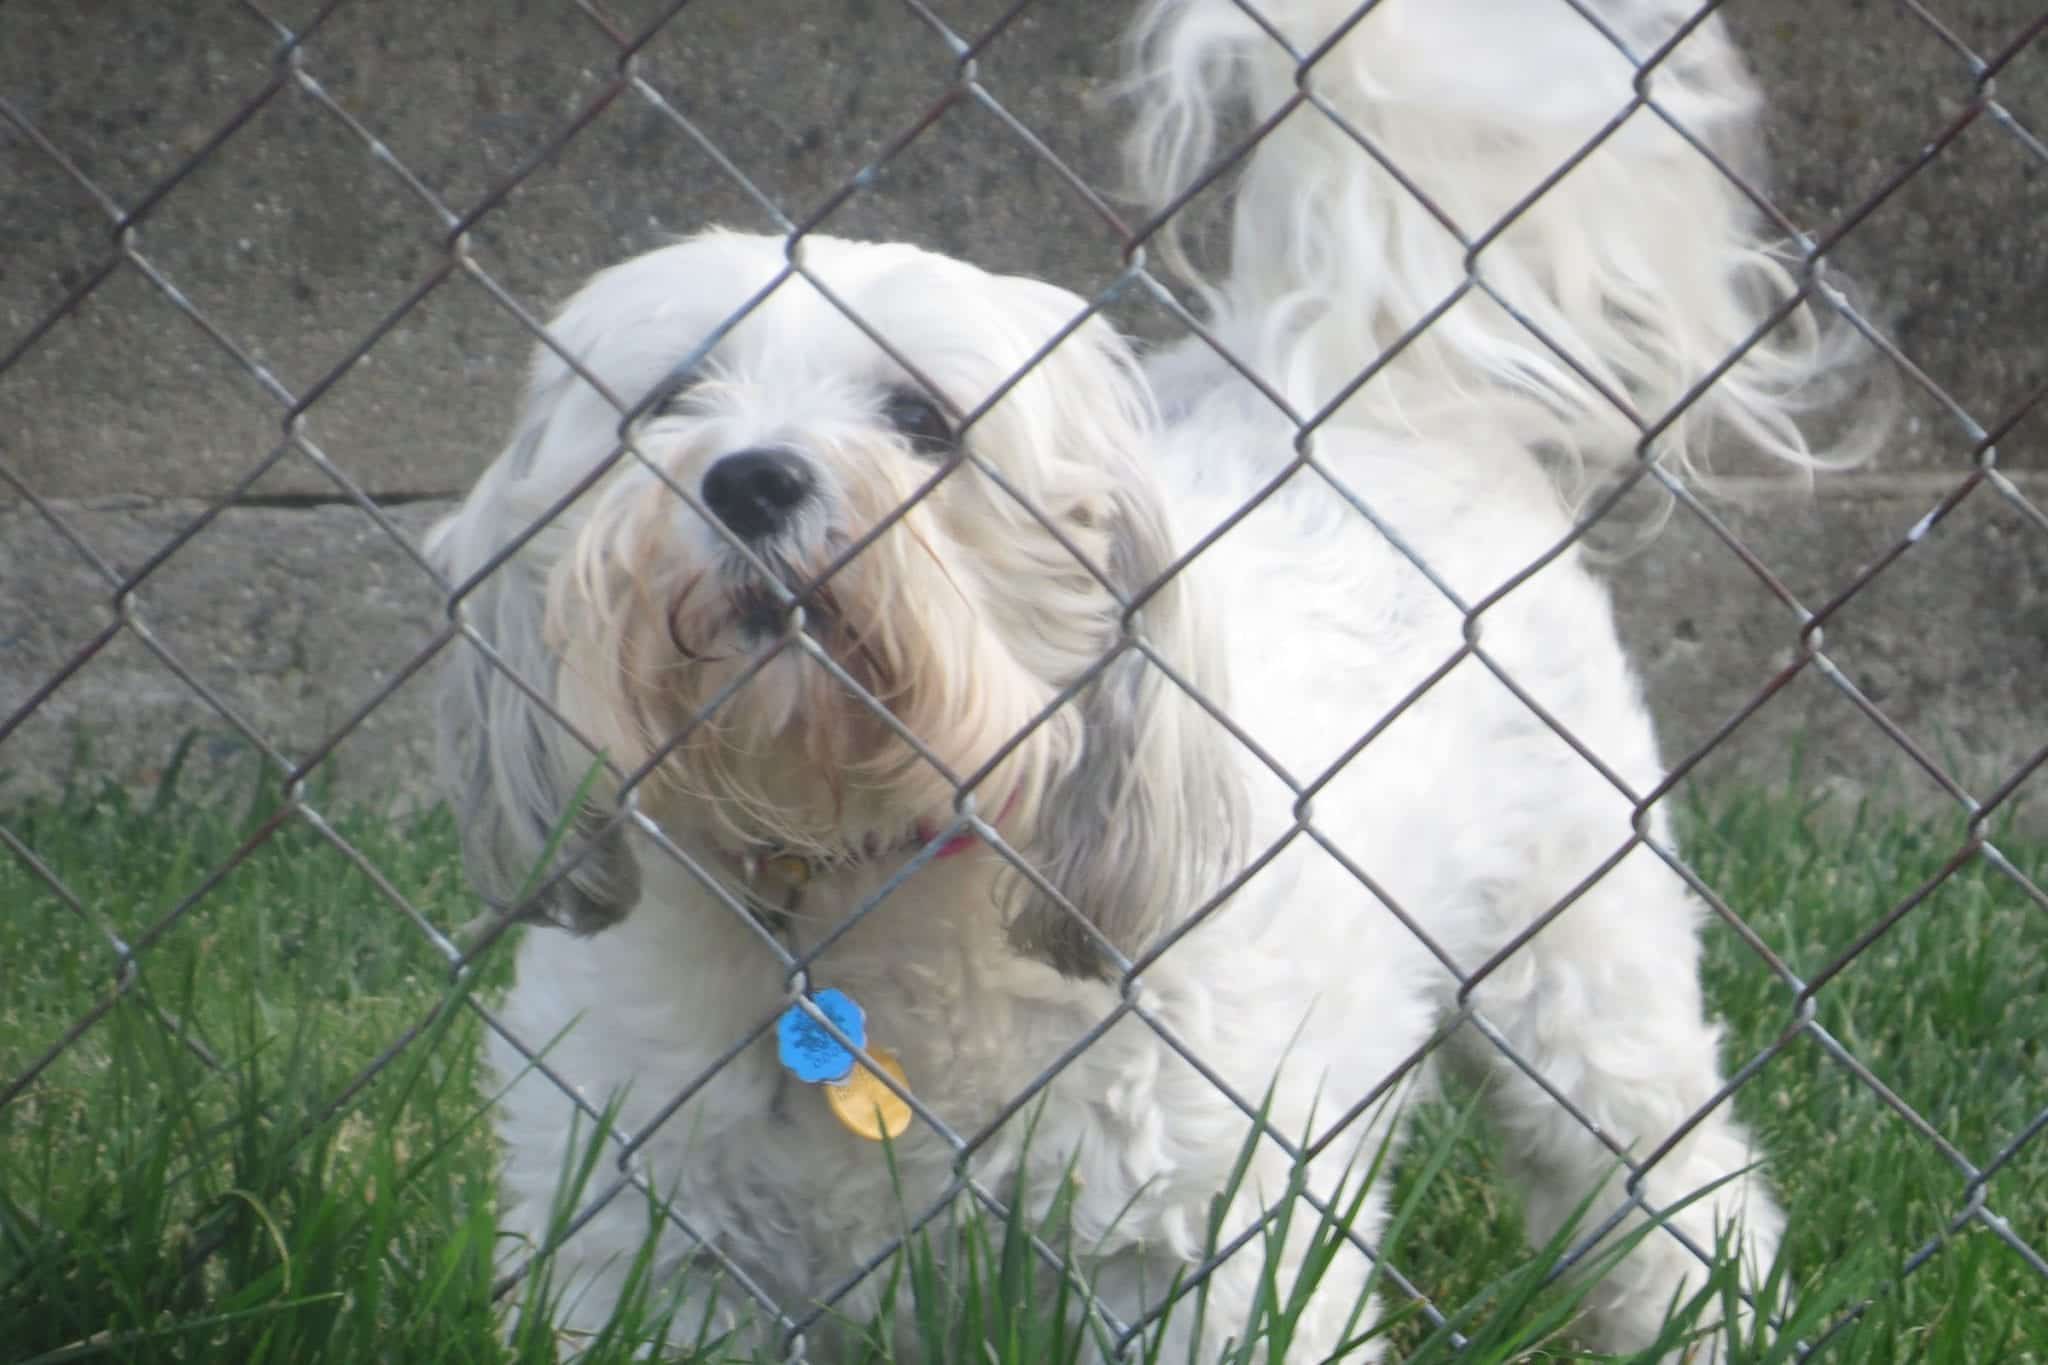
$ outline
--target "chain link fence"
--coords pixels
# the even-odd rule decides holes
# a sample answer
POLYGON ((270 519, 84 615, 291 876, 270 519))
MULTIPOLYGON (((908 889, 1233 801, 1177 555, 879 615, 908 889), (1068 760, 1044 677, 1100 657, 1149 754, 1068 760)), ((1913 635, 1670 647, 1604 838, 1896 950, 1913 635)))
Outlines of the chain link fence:
MULTIPOLYGON (((481 575, 445 581, 420 551, 422 515, 451 489, 407 484, 405 473, 375 466, 369 478, 351 448, 377 423, 413 424, 431 440, 456 440, 481 453, 491 436, 466 427, 441 429, 433 412, 384 408, 407 395, 423 410, 439 385, 488 379, 492 412, 507 408, 518 347, 484 347, 484 361, 457 375, 427 363, 427 373, 368 381, 374 402, 362 398, 366 365, 416 371, 416 337, 435 310, 477 310, 479 325, 552 348, 616 409, 622 423, 645 401, 641 394, 612 394, 549 335, 543 320, 551 296, 576 274, 645 243, 645 228, 590 243, 588 258, 554 262, 542 279, 520 216, 522 195, 545 212, 564 195, 557 171, 630 119, 628 143, 643 148, 651 176, 670 174, 661 158, 685 148, 692 174, 672 197, 715 202, 726 213, 799 242, 817 232, 946 237, 968 228, 913 212, 939 183, 918 158, 969 119, 1002 150, 1004 177, 946 205, 970 221, 1014 212, 1008 198, 1026 190, 1058 203, 1060 266, 1098 310, 1116 316, 1136 301, 1149 311, 1152 329, 1207 336, 1146 249, 1205 184, 1157 216, 1135 220, 1114 200, 1100 156, 1047 128, 1069 93, 1107 71, 1105 19, 1068 4, 881 6, 890 14, 799 14, 798 28, 823 33, 812 78, 838 89, 876 84, 872 67, 833 62, 831 34, 842 24, 899 24, 891 41, 917 78, 886 82, 851 134, 864 154, 827 166, 810 134, 784 129, 786 164, 751 164, 723 130, 737 122, 776 118, 771 100, 724 108, 727 76, 710 73, 764 58, 734 37, 733 11, 709 6, 574 0, 483 21, 492 43, 519 41, 521 25, 596 51, 577 81, 555 83, 545 72, 528 89, 508 62, 491 117, 516 130, 474 158, 393 134, 367 37, 382 23, 365 5, 333 0, 318 7, 247 1, 231 13, 239 41, 262 44, 268 76, 242 82, 238 103, 202 115, 184 109, 169 165, 134 166, 98 147, 58 100, 47 108, 0 87, 0 126, 12 138, 11 156, 61 185, 44 196, 16 198, 8 231, 25 240, 36 232, 41 203, 87 202, 98 231, 59 234, 65 256, 56 297, 18 308, 0 340, 0 391, 10 384, 43 402, 53 381, 37 358, 62 351, 65 329, 121 291, 143 290, 205 338, 210 384, 225 378, 239 395, 222 420, 232 429, 215 482, 203 495, 175 505, 152 531, 116 556, 81 526, 74 499, 49 494, 33 450, 0 445, 0 485, 66 560, 48 572, 84 576, 95 586, 76 600, 88 627, 73 630, 59 663, 0 704, 0 766, 10 740, 118 650, 142 651, 151 670, 261 754, 280 801, 237 848, 141 929, 120 929, 73 873, 1 823, 0 843, 102 941, 112 989, 81 993, 76 1014, 39 1054, 9 1061, 0 1075, 0 1108, 32 1092, 43 1075, 125 999, 155 1011, 164 1028, 211 1068, 220 1065, 211 1048, 168 1012, 150 1003, 145 965, 165 938, 206 920, 210 896, 254 852, 287 828, 307 829, 375 884, 399 934, 415 935, 438 959, 453 984, 468 983, 485 955, 498 951, 511 914, 492 916, 480 935, 437 920, 344 835, 318 781, 346 751, 366 743, 380 716, 417 695, 422 677, 450 651, 491 650, 465 619, 464 600, 525 542, 514 542, 481 575), (158 607, 158 590, 205 539, 248 508, 339 508, 377 541, 377 554, 442 610, 423 640, 408 641, 372 686, 353 691, 320 735, 279 735, 181 639, 181 622, 158 607), (231 294, 187 287, 190 275, 213 284, 206 252, 249 255, 249 242, 217 218, 183 211, 194 185, 209 175, 233 175, 239 157, 261 167, 260 178, 309 179, 334 195, 374 194, 373 231, 404 238, 411 254, 403 282, 372 297, 322 298, 317 281, 255 314, 231 294), (319 140, 346 175, 309 159, 300 170, 275 149, 251 151, 249 129, 287 117, 294 137, 319 140), (1032 24, 1069 64, 1056 80, 1006 64, 1006 41, 1032 24), (238 443, 251 420, 268 431, 259 446, 238 443), (318 332, 322 345, 295 352, 290 335, 318 332), (893 184, 901 198, 873 206, 893 184)), ((1918 443, 1940 452, 1939 464, 1912 472, 1922 509, 1848 570, 1838 568, 1815 590, 1776 570, 1725 511, 1647 464, 1609 493, 1587 522, 1656 484, 1673 500, 1676 528, 1726 566, 1736 566, 1772 602, 1761 627, 1781 651, 1768 667, 1750 668, 1745 693, 1678 727, 1683 742, 1669 745, 1670 777, 1651 790, 1632 789, 1565 727, 1544 717, 1641 814, 1698 775, 1786 689, 1819 682, 1959 813, 1963 834, 1926 883, 1868 924, 1817 969, 1798 970, 1675 852, 1640 832, 1619 829, 1620 850, 1600 870, 1640 845, 1661 856, 1747 946, 1790 1001, 1790 1022, 1773 1044, 1737 1061, 1731 1093, 1796 1044, 1820 1049, 1955 1169, 1955 1195, 1949 1224, 1921 1245, 1899 1248, 1899 1272, 1910 1276, 1972 1227, 1996 1237, 2009 1252, 2048 1279, 2048 1234, 2000 1197, 1999 1177, 2048 1127, 2048 1079, 2036 1065, 2019 1082, 2038 1112, 1994 1150, 1968 1150, 1894 1089, 1852 1042, 1831 1035, 1816 1018, 1815 1000, 1909 916, 1926 913, 1927 901, 1966 868, 1990 867, 2048 917, 2048 897, 2001 849, 1994 833, 2048 757, 2042 711, 2007 716, 2021 756, 1988 775, 1963 770, 1898 718, 1853 659, 1837 659, 1828 635, 1964 509, 1995 504, 2011 534, 2048 542, 2048 512, 2018 453, 2045 386, 2037 373, 2018 387, 1974 383, 1963 395, 1926 365, 1913 335, 1879 291, 1853 297, 1835 286, 1828 269, 1890 204, 1944 164, 1962 139, 1995 144, 2017 178, 2048 177, 2048 147, 2028 109, 2003 97, 2004 85, 2048 29, 2048 15, 2016 13, 2018 23, 1950 22, 1936 6, 1901 0, 1881 20, 1929 45, 1912 78, 1932 72, 1944 95, 1910 145, 1885 145, 1867 151, 1879 169, 1847 164, 1827 192, 1836 202, 1795 222, 1760 178, 1721 162, 1721 171, 1788 237, 1804 259, 1801 295, 1836 315, 1882 357, 1905 390, 1918 443)), ((970 1175, 969 1158, 1039 1087, 1016 1097, 982 1133, 954 1132, 912 1094, 902 1096, 958 1153, 957 1181, 912 1227, 944 1213, 962 1195, 1001 1216, 1000 1194, 970 1175)), ((610 1128, 616 1159, 563 1234, 570 1237, 609 1200, 654 1196, 639 1154, 653 1129, 610 1128)), ((1792 61, 1828 61, 1824 34, 1778 34, 1773 24, 1881 22, 1861 7, 1823 20, 1727 6, 1755 47, 1781 44, 1792 61)), ((460 1004, 498 1032, 602 1125, 602 1097, 588 1097, 549 1064, 544 1040, 513 1036, 485 1000, 464 992, 460 1004)), ((725 1271, 796 1344, 833 1306, 784 1304, 753 1284, 737 1264, 725 1271)), ((429 1030, 439 1006, 391 1040, 330 1103, 339 1114, 429 1030)), ((1075 1057, 1124 1017, 1137 1017, 1220 1086, 1210 1067, 1130 993, 1062 1061, 1075 1057)), ((1669 116, 1645 92, 1585 145, 1589 157, 1625 118, 1669 116)), ((649 821, 629 811, 620 817, 687 866, 691 861, 649 821)), ((1539 570, 1546 557, 1481 601, 1457 603, 1470 620, 1539 570)), ((1390 1281, 1441 1321, 1424 1286, 1390 1268, 1390 1281)), ((1118 965, 1126 980, 1171 949, 1174 938, 1118 965)), ((1571 170, 1575 158, 1516 206, 1498 232, 1571 170)), ((849 1270, 841 1293, 875 1271, 894 1247, 849 1270)), ((792 250, 789 276, 832 291, 792 250)), ((969 804, 959 826, 1002 846, 969 804)), ((772 935, 761 936, 793 974, 805 964, 772 935)), ((732 1043, 729 1058, 773 1027, 772 1015, 732 1043)), ((61 61, 85 59, 62 33, 48 40, 61 61)), ((1615 1152, 1637 1174, 1662 1153, 1615 1152)), ((800 635, 792 645, 837 671, 833 658, 800 635)), ((611 773, 629 793, 653 767, 611 773)), ((1359 734, 1370 738, 1391 717, 1358 716, 1359 734)), ((2016 601, 2005 611, 2015 633, 2033 618, 2016 601)), ((261 234, 261 194, 252 190, 251 232, 261 234)), ((1146 1322, 1108 1322, 1122 1342, 1146 1322)), ((604 465, 641 458, 628 441, 604 465)), ((1508 1045, 1471 1011, 1461 1021, 1508 1045)), ((536 899, 574 869, 552 868, 536 899)), ((1467 990, 1498 962, 1459 975, 1467 990)), ((534 522, 535 534, 588 484, 534 522)), ((2001 229, 2026 240, 2035 230, 2029 220, 2001 229)), ((663 1117, 685 1104, 697 1085, 671 1098, 663 1117)), ((1531 935, 1568 907, 1570 897, 1528 930, 1531 935)), ((1636 418, 1647 437, 1661 421, 1655 414, 1636 418)), ((1256 1097, 1235 1097, 1247 1116, 1257 1117, 1256 1097)), ((1634 53, 1646 71, 1667 53, 1634 53)), ((574 733, 546 696, 532 698, 574 733)), ((109 31, 125 41, 148 26, 109 31)), ((504 1290, 526 1269, 510 1266, 504 1290)), ((1311 787, 1288 777, 1297 798, 1311 787)))

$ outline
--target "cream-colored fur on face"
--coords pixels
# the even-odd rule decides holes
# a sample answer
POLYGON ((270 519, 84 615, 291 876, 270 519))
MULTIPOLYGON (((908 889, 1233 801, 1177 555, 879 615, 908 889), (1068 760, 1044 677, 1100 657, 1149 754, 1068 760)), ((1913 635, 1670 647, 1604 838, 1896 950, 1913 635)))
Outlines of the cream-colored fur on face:
MULTIPOLYGON (((856 542, 895 521, 811 599, 804 629, 849 675, 839 678, 799 647, 788 649, 722 705, 662 764, 660 779, 732 847, 772 844, 820 854, 908 836, 918 820, 949 816, 955 792, 944 772, 973 773, 1050 704, 1060 678, 1076 676, 1098 656, 1114 623, 1114 600, 1017 498, 967 470, 918 496, 937 470, 877 415, 889 384, 913 385, 802 282, 769 299, 669 412, 639 426, 634 440, 658 473, 636 467, 608 484, 549 583, 548 647, 562 659, 604 661, 594 669, 573 668, 579 706, 610 753, 639 759, 676 734, 752 667, 762 641, 744 630, 733 592, 760 577, 707 526, 670 489, 698 487, 708 464, 731 451, 766 446, 800 451, 822 486, 817 506, 775 549, 786 582, 807 585, 856 542), (1045 585, 1041 597, 1011 602, 998 585, 1022 580, 1045 585), (932 752, 924 759, 878 713, 877 701, 932 752), (865 372, 837 373, 849 353, 865 360, 865 372)), ((1103 560, 1114 472, 1139 444, 1137 414, 1118 411, 1116 396, 1083 431, 1092 444, 1063 449, 1053 419, 1021 401, 1002 405, 977 430, 977 444, 1041 453, 1019 471, 1023 496, 1047 508, 1086 561, 1103 560)), ((987 781, 1026 817, 1078 741, 1076 717, 1062 713, 1040 728, 987 781)), ((823 242, 812 258, 864 300, 930 287, 898 250, 864 251, 823 242)), ((1030 353, 1031 335, 962 356, 941 381, 973 403, 1030 353)), ((1005 316, 1041 310, 1045 335, 1072 311, 1068 298, 965 275, 955 287, 984 291, 1005 316)), ((751 242, 676 247, 663 264, 682 291, 719 249, 741 257, 732 269, 757 274, 764 263, 751 242)), ((960 343, 906 333, 912 353, 960 343)))
MULTIPOLYGON (((1664 772, 1604 591, 1571 549, 1474 618, 1453 603, 1483 600, 1566 537, 1577 479, 1634 460, 1640 433, 1609 398, 1656 418, 1747 337, 1787 284, 1720 172, 1652 115, 1639 115, 1480 254, 1477 267, 1522 318, 1473 292, 1353 394, 1351 379, 1464 279, 1465 248, 1348 137, 1300 110, 1249 159, 1224 270, 1201 286, 1216 337, 1303 415, 1343 399, 1293 473, 1299 429, 1200 340, 1143 361, 1067 293, 904 247, 804 238, 796 276, 784 241, 711 232, 601 273, 552 322, 511 444, 431 545, 450 577, 468 579, 580 486, 583 492, 464 598, 473 640, 451 667, 441 713, 470 870, 488 896, 521 889, 600 751, 638 786, 597 783, 576 832, 597 839, 543 906, 587 935, 529 931, 502 1020, 596 1105, 614 1099, 644 1172, 716 1254, 798 1317, 963 1176, 1038 1213, 1070 1179, 1075 1240, 1108 1309, 1129 1322, 1202 1258, 1210 1213, 1249 1129, 1244 1111, 1185 1058, 1191 1054, 1292 1138, 1343 1120, 1464 1003, 1607 1137, 1639 1158, 1686 1132, 1640 1181, 1653 1207, 1725 1181, 1672 1220, 1697 1247, 1733 1225, 1753 1271, 1774 1255, 1783 1222, 1729 1107, 1697 977, 1698 902, 1639 834, 1671 847, 1662 807, 1641 814, 1529 701, 1640 794, 1664 772), (855 995, 919 1098, 971 1151, 917 1122, 886 1160, 777 1065, 772 1034, 725 1054, 787 1005, 788 971, 734 904, 751 857, 789 849, 813 865, 786 935, 813 983, 855 995), (700 509, 706 472, 724 455, 764 449, 801 459, 814 496, 750 550, 700 509), (963 457, 922 448, 889 421, 890 395, 923 387, 966 428, 963 457), (985 846, 928 862, 840 932, 960 811, 991 825, 1034 876, 985 846), (1126 983, 1118 970, 1239 876, 1225 903, 1126 983), (1461 997, 1456 970, 1472 973, 1567 896, 1570 905, 1461 997), (641 414, 631 423, 564 356, 641 414)), ((1566 6, 1491 0, 1386 0, 1315 70, 1312 87, 1477 236, 1627 102, 1635 70, 1566 6)), ((1263 117, 1296 86, 1292 60, 1226 0, 1152 0, 1132 40, 1136 178, 1161 201, 1188 183, 1241 119, 1263 117)), ((1539 1240, 1604 1180, 1595 1223, 1619 1198, 1611 1150, 1471 1026, 1451 1046, 1482 1077, 1539 1240)), ((1803 316, 1710 387, 1657 449, 1679 470, 1705 468, 1708 439, 1739 438, 1796 467, 1819 463, 1792 422, 1834 360, 1803 316)), ((502 1039, 505 1228, 537 1244, 576 1142, 569 1101, 502 1039)), ((1729 156, 1747 149, 1755 93, 1717 20, 1704 23, 1651 80, 1664 107, 1729 156)), ((1581 1336, 1609 1349, 1640 1347, 1703 1269, 1679 1238, 1657 1232, 1594 1290, 1581 1336)), ((603 1208, 559 1252, 565 1330, 603 1322, 648 1225, 631 1194, 603 1208)), ((1341 1340, 1367 1268, 1347 1251, 1299 1329, 1303 1360, 1341 1340)), ((1264 1250, 1257 1238, 1212 1277, 1207 1350, 1243 1325, 1264 1250)), ((1676 0, 1601 0, 1615 33, 1648 52, 1690 15, 1676 0)), ((1224 1224, 1229 1238, 1286 1187, 1288 1158, 1267 1140, 1224 1224)), ((1332 0, 1271 0, 1264 12, 1305 51, 1349 14, 1332 0)), ((1323 1198, 1386 1130, 1361 1117, 1328 1143, 1309 1180, 1323 1198)), ((670 1227, 659 1265, 708 1295, 707 1255, 670 1227)), ((831 1351, 830 1322, 872 1312, 880 1280, 866 1279, 810 1335, 813 1358, 831 1351)), ((1176 1313, 1166 1359, 1186 1359, 1194 1317, 1176 1313)), ((1370 1242, 1386 1212, 1374 1190, 1354 1226, 1370 1242)))

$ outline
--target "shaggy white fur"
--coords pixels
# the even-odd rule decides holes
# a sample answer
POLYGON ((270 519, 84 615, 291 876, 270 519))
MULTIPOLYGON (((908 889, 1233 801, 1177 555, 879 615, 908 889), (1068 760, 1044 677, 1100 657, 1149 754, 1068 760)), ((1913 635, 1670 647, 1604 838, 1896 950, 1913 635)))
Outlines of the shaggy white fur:
MULTIPOLYGON (((1249 125, 1309 92, 1246 161, 1229 204, 1229 263, 1202 291, 1215 338, 1301 418, 1333 409, 1310 434, 1200 339, 1144 361, 1064 292, 899 246, 706 234, 599 274, 552 323, 513 442, 432 542, 440 566, 465 580, 582 484, 585 490, 463 599, 475 643, 451 669, 443 715, 472 872, 487 895, 516 894, 601 750, 615 767, 580 818, 591 842, 546 905, 588 936, 529 932, 503 1020, 598 1105, 611 1097, 653 1183, 718 1254, 799 1317, 964 1174, 1040 1213, 1070 1174, 1075 1239, 1108 1309, 1131 1322, 1204 1253, 1211 1207, 1249 1131, 1244 1110, 1181 1055, 1198 1057, 1286 1137, 1329 1137, 1309 1181, 1323 1197, 1378 1135, 1368 1117, 1325 1135, 1465 1003, 1551 1088, 1637 1158, 1686 1133, 1640 1180, 1653 1206, 1726 1181, 1672 1221, 1699 1246, 1737 1222, 1751 1263, 1769 1263, 1783 1223, 1729 1108, 1696 974, 1698 904, 1641 836, 1670 845, 1663 808, 1640 810, 1535 708, 1639 795, 1661 780, 1656 741, 1601 589, 1573 548, 1472 614, 1570 532, 1569 488, 1636 458, 1643 431, 1743 342, 1788 288, 1729 181, 1655 111, 1639 109, 1525 210, 1495 225, 1644 91, 1704 146, 1740 158, 1756 97, 1717 19, 1706 20, 1640 79, 1636 65, 1692 20, 1690 0, 1592 0, 1607 35, 1568 5, 1518 0, 1383 0, 1324 53, 1350 2, 1265 0, 1266 32, 1230 0, 1152 0, 1131 40, 1136 178, 1164 203, 1249 125), (789 1005, 794 979, 772 945, 812 959, 807 984, 853 995, 920 1103, 970 1150, 918 1119, 885 1156, 779 1064, 772 1030, 725 1054, 789 1005), (980 837, 929 860, 846 926, 909 862, 969 829, 980 837), (1007 1108, 1094 1027, 1114 1020, 1020 1109, 1007 1108), (1197 907, 1247 872, 1218 909, 1188 928, 1197 907), (1122 965, 1185 930, 1133 977, 1122 965)), ((1621 1197, 1610 1148, 1470 1025, 1449 1049, 1483 1076, 1539 1239, 1605 1180, 1596 1219, 1621 1197)), ((1812 464, 1791 415, 1829 359, 1798 313, 1665 427, 1650 450, 1679 471, 1728 438, 1812 464)), ((569 1102, 502 1039, 505 1227, 537 1244, 574 1145, 569 1102)), ((1677 1238, 1658 1232, 1595 1290, 1583 1336, 1606 1348, 1641 1346, 1702 1267, 1677 1238)), ((642 1201, 612 1201, 561 1249, 562 1326, 601 1323, 649 1226, 642 1201)), ((1339 1341, 1367 1268, 1350 1253, 1300 1325, 1301 1360, 1339 1341)), ((1212 1278, 1209 1348, 1243 1323, 1264 1251, 1256 1238, 1212 1278)), ((1289 1158, 1268 1139, 1223 1226, 1227 1240, 1287 1186, 1289 1158)), ((659 1269, 707 1262, 671 1228, 659 1269)), ((861 1320, 880 1287, 870 1276, 832 1314, 861 1320)), ((1171 1315, 1167 1359, 1186 1359, 1193 1314, 1171 1315)), ((1387 1210, 1375 1189, 1354 1226, 1369 1242, 1387 1210)))

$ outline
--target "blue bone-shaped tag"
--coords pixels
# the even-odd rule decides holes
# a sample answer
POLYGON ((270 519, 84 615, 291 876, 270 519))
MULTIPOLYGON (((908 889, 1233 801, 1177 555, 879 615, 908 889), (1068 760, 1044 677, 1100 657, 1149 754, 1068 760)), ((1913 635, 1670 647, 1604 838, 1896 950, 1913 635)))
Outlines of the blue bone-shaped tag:
MULTIPOLYGON (((856 1060, 853 1054, 840 1044, 799 1005, 791 1005, 778 1021, 778 1053, 782 1065, 806 1084, 837 1083, 851 1074, 856 1060)), ((811 1001, 855 1045, 865 1050, 864 1012, 850 997, 835 988, 817 991, 811 1001)))

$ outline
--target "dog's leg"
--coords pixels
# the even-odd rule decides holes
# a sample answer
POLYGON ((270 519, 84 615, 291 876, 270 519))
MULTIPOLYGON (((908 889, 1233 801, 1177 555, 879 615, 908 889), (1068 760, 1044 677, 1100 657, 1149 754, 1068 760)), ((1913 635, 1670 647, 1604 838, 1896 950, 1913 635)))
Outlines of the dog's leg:
MULTIPOLYGON (((1725 1101, 1713 1104, 1722 1086, 1718 1028, 1706 1019, 1698 977, 1697 902, 1655 854, 1638 848, 1505 960, 1472 993, 1480 1016, 1500 1034, 1505 1050, 1476 1028, 1464 1030, 1463 1051, 1481 1065, 1512 1168, 1525 1188, 1531 1242, 1543 1244, 1595 1188, 1601 1190, 1580 1228, 1597 1229, 1634 1188, 1650 1208, 1660 1210, 1712 1186, 1654 1231, 1590 1293, 1589 1344, 1612 1350, 1640 1349, 1654 1339, 1670 1307, 1700 1287, 1707 1269, 1673 1230, 1710 1255, 1719 1243, 1741 1250, 1745 1285, 1756 1283, 1774 1259, 1785 1219, 1755 1168, 1761 1156, 1725 1101), (1657 1157, 1638 1177, 1623 1170, 1610 1141, 1636 1163, 1657 1157), (1677 1145, 1656 1155, 1682 1129, 1677 1145)), ((1701 1363, 1719 1357, 1705 1342, 1688 1359, 1701 1363)))

